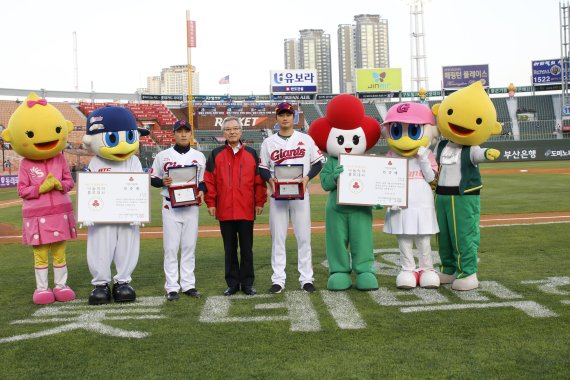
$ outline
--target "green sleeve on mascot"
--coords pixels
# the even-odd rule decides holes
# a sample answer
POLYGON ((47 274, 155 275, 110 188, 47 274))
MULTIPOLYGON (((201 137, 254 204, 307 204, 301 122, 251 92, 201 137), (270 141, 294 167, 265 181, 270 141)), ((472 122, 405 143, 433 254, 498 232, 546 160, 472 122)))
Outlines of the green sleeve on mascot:
POLYGON ((483 185, 481 179, 478 163, 495 160, 500 154, 499 150, 482 148, 478 145, 486 141, 490 136, 501 132, 501 126, 497 121, 496 110, 480 82, 476 82, 455 92, 443 100, 441 104, 434 105, 431 110, 437 118, 438 127, 445 140, 440 141, 435 149, 437 163, 440 167, 436 193, 436 212, 440 231, 438 240, 440 257, 442 264, 440 278, 442 284, 451 283, 454 290, 472 290, 478 287, 477 273, 478 269, 477 260, 480 237, 479 231, 480 211, 480 191, 483 185))
POLYGON ((336 202, 337 180, 344 167, 338 165, 338 154, 362 154, 374 146, 380 137, 380 127, 376 120, 365 115, 364 107, 358 98, 344 94, 334 97, 327 107, 326 116, 316 120, 310 125, 309 133, 319 148, 330 156, 320 174, 320 178, 323 189, 330 192, 325 209, 326 239, 326 252, 330 273, 327 285, 328 290, 346 290, 352 286, 351 271, 356 272, 356 288, 360 290, 371 290, 378 289, 374 263, 372 228, 372 208, 365 206, 352 206, 338 205, 336 202))

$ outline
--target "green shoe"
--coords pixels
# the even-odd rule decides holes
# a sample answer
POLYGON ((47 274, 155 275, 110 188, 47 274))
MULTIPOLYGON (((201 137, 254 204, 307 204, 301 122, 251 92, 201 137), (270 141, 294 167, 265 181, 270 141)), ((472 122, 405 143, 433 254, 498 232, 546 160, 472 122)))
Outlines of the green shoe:
POLYGON ((366 291, 371 290, 377 290, 379 287, 377 279, 374 273, 366 272, 357 275, 356 283, 356 287, 358 290, 362 290, 366 291))
POLYGON ((329 276, 327 285, 327 289, 335 291, 344 290, 348 289, 352 286, 352 282, 351 277, 349 273, 334 273, 329 276))

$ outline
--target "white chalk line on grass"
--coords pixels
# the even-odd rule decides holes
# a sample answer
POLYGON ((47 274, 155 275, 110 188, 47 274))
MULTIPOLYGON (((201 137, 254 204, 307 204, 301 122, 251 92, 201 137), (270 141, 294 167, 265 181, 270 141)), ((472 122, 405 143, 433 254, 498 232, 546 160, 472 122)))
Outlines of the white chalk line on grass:
MULTIPOLYGON (((505 218, 483 219, 480 222, 501 221, 524 221, 541 220, 558 219, 562 218, 568 220, 556 221, 542 221, 536 222, 514 223, 510 223, 490 225, 480 225, 481 228, 498 227, 523 226, 526 225, 536 225, 555 224, 570 223, 570 216, 545 216, 541 217, 527 217, 505 218)), ((141 231, 141 235, 149 236, 158 235, 162 235, 162 231, 145 231, 141 231)), ((215 229, 199 229, 199 233, 220 233, 219 227, 215 229)), ((8 239, 21 238, 21 235, 8 235, 6 236, 0 236, 0 241, 3 239, 8 239)), ((270 230, 269 227, 260 227, 254 228, 254 232, 266 232, 270 230)), ((312 226, 311 230, 324 230, 326 226, 312 226)), ((384 223, 377 223, 372 225, 375 227, 383 227, 384 223)), ((78 237, 86 237, 87 233, 78 233, 78 237)), ((293 231, 292 226, 287 229, 293 231)))

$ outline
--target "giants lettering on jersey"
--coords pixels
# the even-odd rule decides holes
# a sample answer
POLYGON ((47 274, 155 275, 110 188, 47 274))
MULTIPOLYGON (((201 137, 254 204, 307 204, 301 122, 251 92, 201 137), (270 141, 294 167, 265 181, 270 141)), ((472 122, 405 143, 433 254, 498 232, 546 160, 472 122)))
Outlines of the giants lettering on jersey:
MULTIPOLYGON (((187 165, 177 165, 177 163, 175 162, 166 162, 163 166, 163 171, 167 172, 169 168, 178 167, 183 167, 187 165)), ((198 161, 193 159, 191 165, 197 165, 198 163, 198 161)), ((190 166, 189 164, 188 166, 190 166)))
POLYGON ((281 163, 286 160, 289 159, 304 158, 306 150, 300 147, 295 148, 297 149, 285 150, 281 149, 273 151, 270 156, 271 160, 276 164, 281 163))

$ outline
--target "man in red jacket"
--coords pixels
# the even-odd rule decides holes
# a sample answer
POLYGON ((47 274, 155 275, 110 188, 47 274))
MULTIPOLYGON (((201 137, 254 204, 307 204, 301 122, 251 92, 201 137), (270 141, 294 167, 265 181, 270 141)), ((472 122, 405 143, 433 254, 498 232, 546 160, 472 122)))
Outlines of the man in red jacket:
POLYGON ((212 151, 206 163, 205 180, 207 190, 205 198, 209 214, 216 217, 219 222, 224 245, 225 257, 225 278, 228 287, 223 294, 230 297, 241 289, 246 295, 253 295, 257 293, 253 287, 254 279, 253 252, 253 228, 255 216, 261 214, 267 198, 267 192, 265 181, 260 177, 258 168, 259 160, 257 153, 254 149, 241 143, 242 127, 241 121, 235 117, 227 117, 222 123, 222 128, 226 141, 224 145, 217 148, 212 151), (241 260, 238 262, 237 243, 239 242, 241 260))

